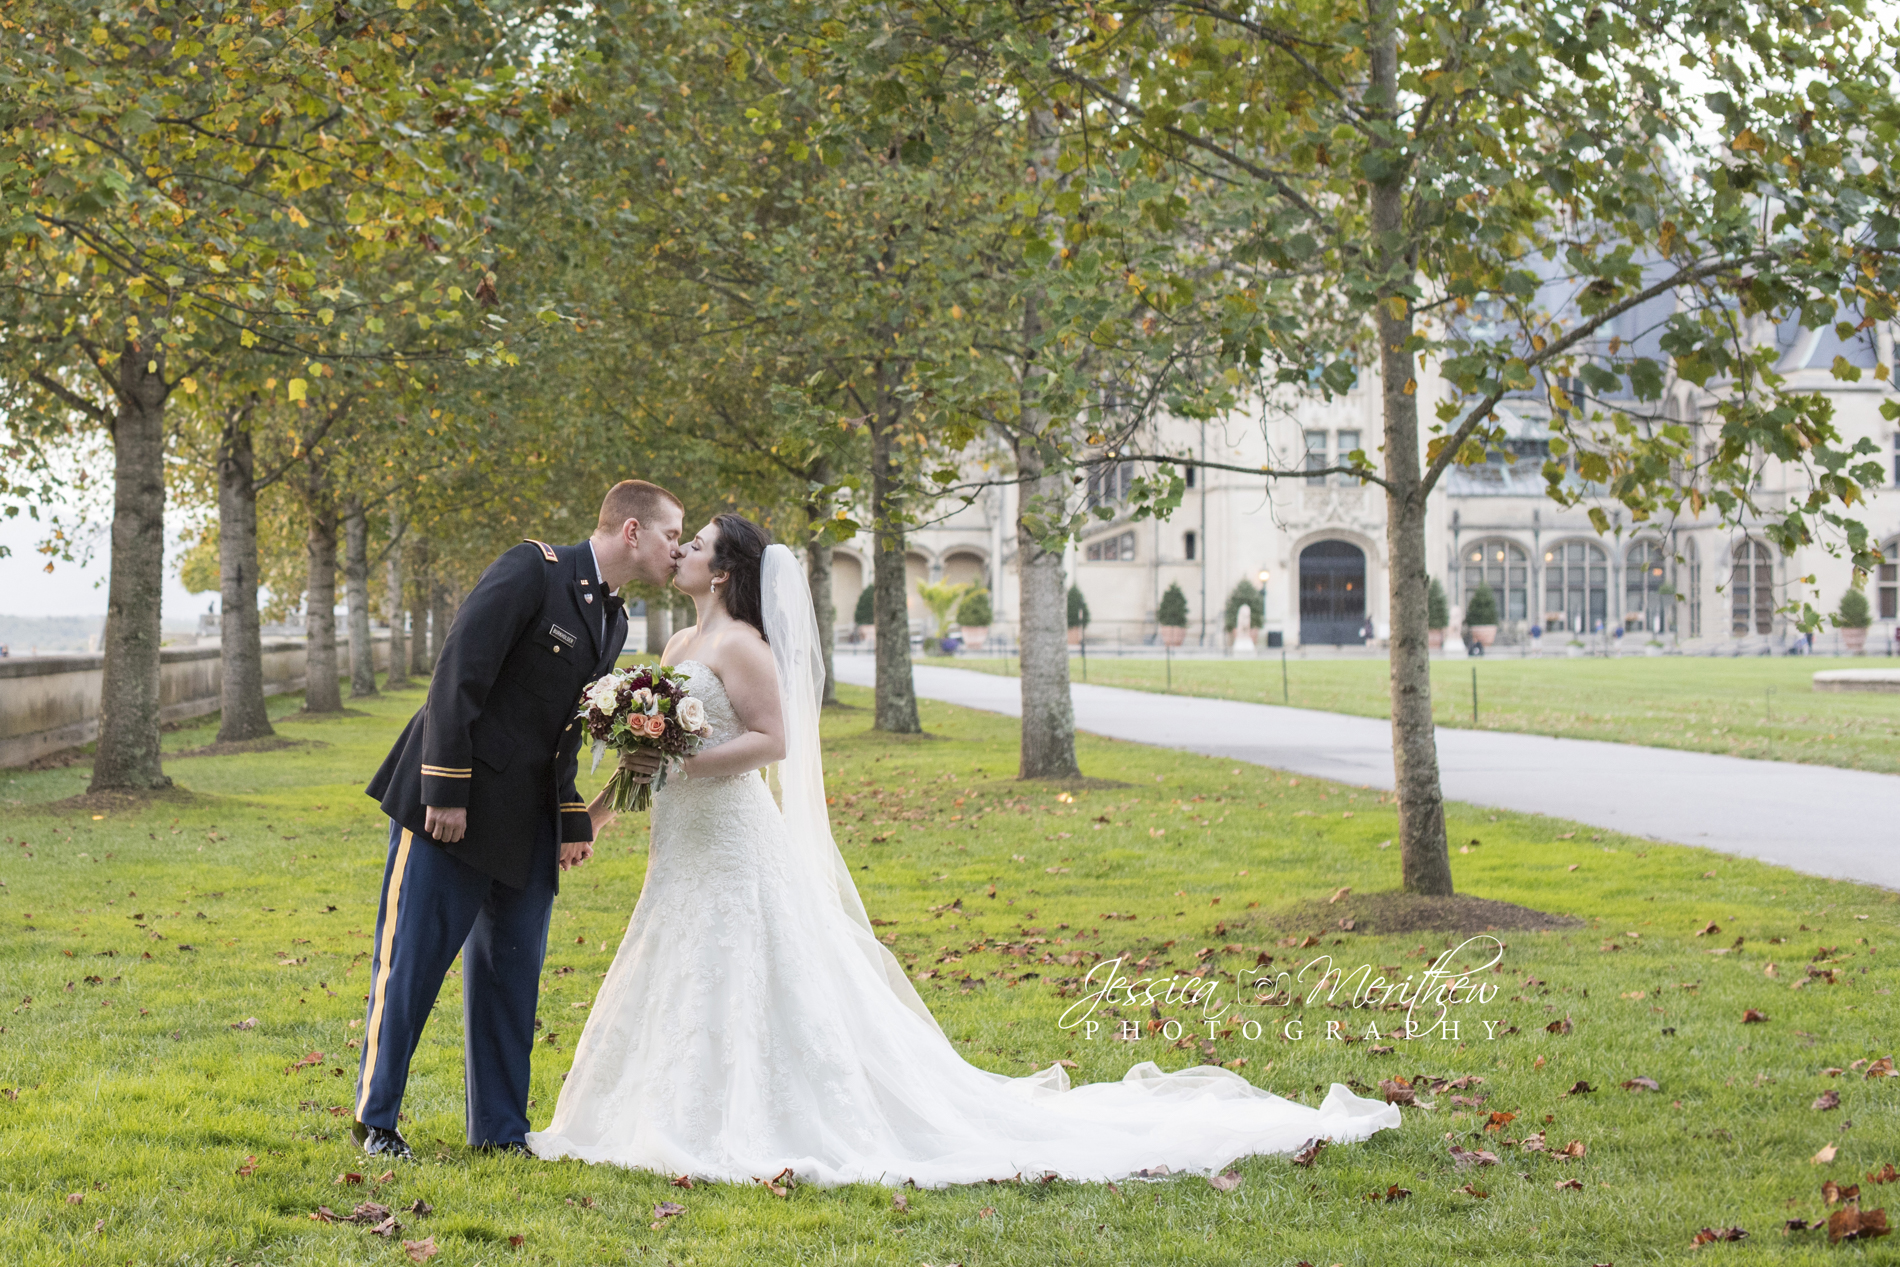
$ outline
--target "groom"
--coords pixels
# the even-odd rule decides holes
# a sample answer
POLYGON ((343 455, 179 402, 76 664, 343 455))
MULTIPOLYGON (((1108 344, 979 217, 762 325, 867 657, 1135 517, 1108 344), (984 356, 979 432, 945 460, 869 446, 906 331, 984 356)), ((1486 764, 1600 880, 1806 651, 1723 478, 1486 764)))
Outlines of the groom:
POLYGON ((526 1152, 527 1102, 538 987, 558 873, 591 857, 595 825, 575 786, 582 731, 574 720, 582 689, 612 668, 628 634, 619 588, 632 580, 665 584, 677 565, 684 512, 678 498, 654 484, 628 479, 609 489, 590 540, 562 548, 530 540, 505 552, 483 574, 446 633, 424 706, 411 720, 366 790, 391 818, 390 844, 375 933, 366 1026, 355 1107, 355 1137, 369 1154, 408 1159, 413 1154, 396 1127, 411 1059, 443 981, 459 950, 463 961, 466 1133, 470 1146, 526 1152))

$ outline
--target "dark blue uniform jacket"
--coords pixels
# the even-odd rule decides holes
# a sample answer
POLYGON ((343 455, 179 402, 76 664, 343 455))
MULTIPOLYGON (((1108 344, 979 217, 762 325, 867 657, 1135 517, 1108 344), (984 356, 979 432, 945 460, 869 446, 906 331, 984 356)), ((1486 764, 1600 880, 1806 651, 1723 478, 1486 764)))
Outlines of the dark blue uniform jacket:
POLYGON ((458 611, 445 637, 424 706, 412 718, 366 790, 393 820, 425 839, 425 807, 467 807, 467 832, 460 841, 439 846, 467 864, 515 888, 527 885, 546 823, 557 815, 562 842, 592 840, 592 824, 576 788, 578 753, 586 734, 575 718, 583 687, 613 668, 628 632, 623 602, 601 586, 588 545, 556 547, 530 540, 506 552, 488 568, 458 611))

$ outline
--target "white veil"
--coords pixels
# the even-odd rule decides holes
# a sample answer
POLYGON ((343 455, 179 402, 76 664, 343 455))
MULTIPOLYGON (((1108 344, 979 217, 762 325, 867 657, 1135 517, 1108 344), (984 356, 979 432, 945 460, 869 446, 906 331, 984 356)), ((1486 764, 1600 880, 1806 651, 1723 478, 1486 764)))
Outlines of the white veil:
POLYGON ((882 970, 895 994, 915 1013, 937 1024, 896 957, 878 940, 846 863, 831 834, 824 786, 819 721, 825 670, 817 621, 804 568, 788 546, 774 543, 765 549, 760 570, 764 628, 776 665, 787 754, 778 769, 782 813, 793 854, 788 870, 808 883, 819 906, 819 927, 851 938, 858 950, 882 970))

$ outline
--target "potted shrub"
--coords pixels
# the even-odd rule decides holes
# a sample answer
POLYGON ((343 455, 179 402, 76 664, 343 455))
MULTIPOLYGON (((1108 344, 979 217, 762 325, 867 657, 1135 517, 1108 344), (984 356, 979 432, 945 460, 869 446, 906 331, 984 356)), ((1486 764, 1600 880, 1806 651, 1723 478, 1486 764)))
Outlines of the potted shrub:
POLYGON ((1171 583, 1161 598, 1157 614, 1161 640, 1167 647, 1180 647, 1184 642, 1189 615, 1186 597, 1178 583, 1171 583))
POLYGON ((1449 608, 1446 594, 1441 582, 1434 577, 1430 583, 1428 598, 1428 640, 1430 649, 1441 649, 1449 622, 1449 608))
POLYGON ((973 650, 981 650, 986 644, 988 631, 993 618, 989 590, 978 587, 965 597, 957 610, 957 621, 964 644, 973 650))
POLYGON ((1078 585, 1072 583, 1067 594, 1067 608, 1068 646, 1079 646, 1085 629, 1089 621, 1089 610, 1085 599, 1078 585))
POLYGON ((1645 645, 1645 654, 1648 656, 1661 656, 1664 652, 1665 646, 1659 639, 1651 638, 1645 645))
POLYGON ((933 646, 945 654, 953 653, 957 644, 949 635, 952 613, 968 593, 976 588, 973 583, 920 582, 917 587, 918 595, 932 615, 935 626, 934 637, 926 641, 926 647, 933 646))
POLYGON ((1245 606, 1249 611, 1251 629, 1258 630, 1264 626, 1264 596, 1252 582, 1243 578, 1236 585, 1227 598, 1224 610, 1223 631, 1231 644, 1238 622, 1239 612, 1245 606))
POLYGON ((1498 610, 1495 595, 1488 585, 1481 583, 1477 591, 1472 596, 1466 612, 1466 621, 1474 638, 1479 644, 1488 648, 1494 643, 1498 630, 1498 610))
POLYGON ((1867 631, 1872 622, 1871 608, 1864 591, 1858 588, 1851 588, 1842 595, 1835 622, 1840 629, 1843 647, 1850 654, 1858 655, 1863 654, 1867 637, 1867 631))
POLYGON ((1586 645, 1579 639, 1573 637, 1566 646, 1566 653, 1569 658, 1578 658, 1582 656, 1586 645))
POLYGON ((855 640, 861 641, 873 635, 875 630, 874 601, 874 590, 872 585, 866 584, 861 590, 854 610, 855 640))

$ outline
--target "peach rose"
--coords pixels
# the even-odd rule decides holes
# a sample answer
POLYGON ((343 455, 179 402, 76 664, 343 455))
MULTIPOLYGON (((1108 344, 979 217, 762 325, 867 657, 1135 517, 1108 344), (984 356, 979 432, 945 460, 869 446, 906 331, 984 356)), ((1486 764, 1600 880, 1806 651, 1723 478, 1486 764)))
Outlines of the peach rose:
POLYGON ((646 717, 646 728, 648 736, 657 739, 664 735, 666 728, 666 719, 658 714, 646 717))

